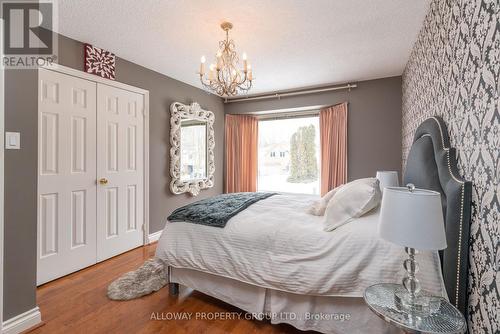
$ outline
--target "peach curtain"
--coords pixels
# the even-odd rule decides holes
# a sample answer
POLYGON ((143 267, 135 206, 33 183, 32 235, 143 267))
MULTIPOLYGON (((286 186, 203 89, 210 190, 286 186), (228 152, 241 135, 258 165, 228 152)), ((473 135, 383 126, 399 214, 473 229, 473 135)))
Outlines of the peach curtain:
POLYGON ((329 107, 320 111, 320 134, 321 156, 321 194, 322 196, 332 189, 345 183, 347 179, 347 102, 329 107))
POLYGON ((258 121, 255 117, 244 115, 226 115, 225 120, 225 181, 225 193, 242 192, 255 192, 257 189, 258 129, 258 121))

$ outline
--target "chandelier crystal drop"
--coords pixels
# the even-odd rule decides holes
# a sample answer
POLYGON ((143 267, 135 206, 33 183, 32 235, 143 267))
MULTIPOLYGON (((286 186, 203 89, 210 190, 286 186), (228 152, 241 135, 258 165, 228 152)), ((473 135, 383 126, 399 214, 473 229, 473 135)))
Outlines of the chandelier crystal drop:
POLYGON ((222 22, 221 27, 226 33, 226 39, 219 42, 219 49, 216 55, 216 62, 209 65, 208 72, 205 71, 205 64, 206 60, 205 56, 201 56, 201 61, 199 73, 201 83, 207 90, 211 91, 220 96, 235 96, 241 93, 247 92, 252 86, 253 75, 251 66, 248 61, 245 52, 242 56, 243 62, 243 68, 239 69, 239 58, 235 50, 235 45, 233 40, 229 39, 229 31, 234 26, 229 22, 222 22))

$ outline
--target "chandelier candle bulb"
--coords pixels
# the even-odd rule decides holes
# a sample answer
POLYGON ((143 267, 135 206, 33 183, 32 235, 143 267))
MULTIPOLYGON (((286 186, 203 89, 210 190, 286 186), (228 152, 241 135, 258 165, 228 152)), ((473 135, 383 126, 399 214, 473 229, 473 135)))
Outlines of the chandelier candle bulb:
POLYGON ((201 58, 200 71, 200 75, 203 76, 205 71, 205 64, 206 60, 205 56, 202 56, 201 58))
POLYGON ((247 58, 247 54, 245 53, 244 52, 242 56, 243 60, 244 68, 244 72, 247 72, 248 68, 247 58))
POLYGON ((210 81, 214 81, 215 77, 215 72, 214 74, 215 69, 215 65, 213 64, 210 65, 209 79, 210 81))
POLYGON ((220 51, 218 51, 216 56, 217 60, 217 70, 220 70, 222 67, 222 55, 220 51))

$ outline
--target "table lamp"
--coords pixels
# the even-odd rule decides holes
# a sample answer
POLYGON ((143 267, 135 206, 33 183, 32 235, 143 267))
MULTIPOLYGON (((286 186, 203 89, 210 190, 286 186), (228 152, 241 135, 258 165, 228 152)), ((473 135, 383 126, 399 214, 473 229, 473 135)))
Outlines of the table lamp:
POLYGON ((376 177, 379 181, 381 193, 382 192, 383 194, 384 188, 389 187, 397 187, 399 186, 398 173, 397 171, 377 171, 376 176, 376 177))
POLYGON ((381 206, 381 210, 378 227, 379 235, 384 239, 405 248, 408 257, 403 264, 407 274, 402 281, 402 287, 395 292, 395 301, 397 306, 405 310, 416 314, 427 315, 431 312, 431 305, 432 296, 421 288, 419 282, 416 277, 419 267, 415 259, 418 250, 440 250, 447 247, 440 193, 428 190, 418 189, 412 184, 408 184, 407 187, 391 187, 385 188, 381 206))

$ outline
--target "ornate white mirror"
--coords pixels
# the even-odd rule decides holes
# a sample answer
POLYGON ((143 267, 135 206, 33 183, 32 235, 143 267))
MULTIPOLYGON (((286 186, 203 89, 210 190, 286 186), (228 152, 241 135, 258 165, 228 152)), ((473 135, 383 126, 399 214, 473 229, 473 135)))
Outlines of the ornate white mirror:
POLYGON ((203 110, 198 103, 194 103, 187 105, 177 102, 173 102, 170 108, 171 114, 171 123, 170 141, 171 145, 170 154, 170 172, 172 179, 170 185, 171 190, 174 194, 189 193, 194 196, 198 195, 200 190, 213 187, 215 167, 214 156, 214 149, 215 145, 213 123, 214 125, 215 116, 211 111, 203 110))

